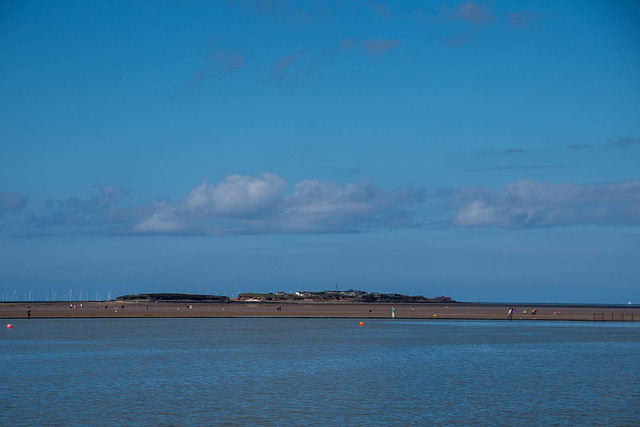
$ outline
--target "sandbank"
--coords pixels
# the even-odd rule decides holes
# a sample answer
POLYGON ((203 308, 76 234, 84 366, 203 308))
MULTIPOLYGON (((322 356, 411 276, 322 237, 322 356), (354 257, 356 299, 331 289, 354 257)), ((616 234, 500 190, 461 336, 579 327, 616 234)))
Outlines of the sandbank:
POLYGON ((6 319, 27 318, 27 307, 31 307, 31 319, 54 318, 230 318, 255 317, 294 318, 355 318, 359 319, 382 318, 391 318, 391 312, 394 307, 396 319, 468 319, 507 320, 507 311, 511 307, 518 309, 512 320, 632 321, 640 321, 640 306, 612 306, 509 304, 486 304, 464 303, 438 304, 425 303, 417 304, 367 303, 314 303, 308 302, 286 303, 242 302, 209 303, 165 302, 149 303, 142 301, 84 301, 80 302, 0 302, 0 318, 6 319), (536 315, 532 315, 531 311, 534 307, 538 309, 536 315), (70 308, 71 303, 78 308, 70 308))

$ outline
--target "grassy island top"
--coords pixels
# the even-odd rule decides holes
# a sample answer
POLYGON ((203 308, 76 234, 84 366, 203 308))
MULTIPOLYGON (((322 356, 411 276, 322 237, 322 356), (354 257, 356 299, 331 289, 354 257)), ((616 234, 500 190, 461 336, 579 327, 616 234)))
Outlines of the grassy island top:
POLYGON ((423 296, 411 296, 394 293, 367 292, 359 290, 348 290, 346 291, 322 291, 318 292, 300 291, 289 293, 281 291, 274 293, 240 293, 237 298, 230 298, 226 296, 176 293, 148 293, 118 296, 115 300, 124 301, 155 301, 230 302, 235 301, 248 302, 358 302, 373 303, 377 302, 386 303, 392 302, 403 303, 455 303, 450 297, 441 296, 433 298, 427 298, 423 296))

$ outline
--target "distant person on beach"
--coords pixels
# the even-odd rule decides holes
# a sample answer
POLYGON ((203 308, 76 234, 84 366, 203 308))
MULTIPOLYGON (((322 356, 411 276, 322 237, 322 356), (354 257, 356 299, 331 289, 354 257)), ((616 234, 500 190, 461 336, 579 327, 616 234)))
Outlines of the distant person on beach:
POLYGON ((395 318, 395 309, 396 308, 392 307, 391 316, 393 318, 395 318))
POLYGON ((30 319, 31 315, 31 309, 30 305, 27 309, 27 318, 30 319))
POLYGON ((513 308, 509 308, 508 313, 508 320, 512 320, 514 312, 514 309, 513 308))

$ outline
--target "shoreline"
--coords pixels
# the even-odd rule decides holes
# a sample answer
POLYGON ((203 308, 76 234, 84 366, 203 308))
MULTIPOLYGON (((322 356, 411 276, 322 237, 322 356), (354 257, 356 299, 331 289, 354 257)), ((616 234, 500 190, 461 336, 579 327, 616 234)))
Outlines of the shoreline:
POLYGON ((59 319, 74 318, 78 319, 105 318, 324 318, 391 319, 391 312, 394 307, 395 319, 430 320, 507 320, 507 311, 511 306, 517 310, 512 320, 610 321, 625 322, 640 322, 640 306, 622 306, 542 304, 458 303, 445 304, 435 303, 422 303, 416 304, 325 302, 321 303, 309 302, 283 303, 249 302, 197 303, 183 302, 105 301, 82 301, 78 302, 0 302, 0 319, 27 319, 27 307, 31 307, 31 319, 59 319), (529 314, 534 307, 538 309, 536 315, 529 314), (70 308, 70 304, 77 305, 77 308, 70 308))

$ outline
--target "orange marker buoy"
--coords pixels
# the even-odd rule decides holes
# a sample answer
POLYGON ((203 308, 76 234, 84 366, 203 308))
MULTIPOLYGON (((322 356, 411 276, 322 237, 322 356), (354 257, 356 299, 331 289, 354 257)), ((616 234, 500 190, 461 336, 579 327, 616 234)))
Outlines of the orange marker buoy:
POLYGON ((7 329, 11 329, 12 327, 12 325, 11 324, 7 324, 6 328, 7 326, 7 329))
POLYGON ((359 323, 360 326, 363 326, 364 324, 363 320, 362 322, 361 320, 359 323))

